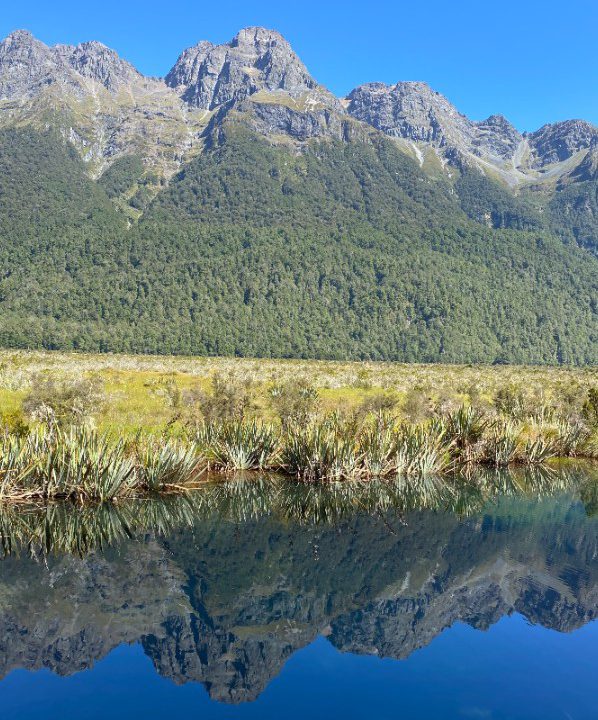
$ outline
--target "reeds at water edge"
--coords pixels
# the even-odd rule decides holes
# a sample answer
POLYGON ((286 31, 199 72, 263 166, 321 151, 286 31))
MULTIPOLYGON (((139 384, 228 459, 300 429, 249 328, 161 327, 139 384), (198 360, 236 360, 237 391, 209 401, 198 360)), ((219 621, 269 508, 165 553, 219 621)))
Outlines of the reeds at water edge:
POLYGON ((500 468, 512 465, 540 465, 555 457, 594 457, 598 456, 591 433, 582 425, 567 423, 519 422, 490 418, 470 408, 462 408, 455 412, 418 425, 401 422, 392 416, 381 413, 360 423, 348 423, 335 415, 303 424, 290 424, 284 428, 253 419, 205 423, 190 437, 157 439, 140 437, 128 442, 83 428, 62 429, 39 427, 24 435, 6 434, 0 437, 0 499, 26 502, 56 499, 102 502, 155 493, 179 492, 195 487, 212 471, 227 473, 237 471, 274 471, 308 482, 328 482, 401 478, 413 484, 419 479, 444 476, 472 465, 485 465, 500 468))

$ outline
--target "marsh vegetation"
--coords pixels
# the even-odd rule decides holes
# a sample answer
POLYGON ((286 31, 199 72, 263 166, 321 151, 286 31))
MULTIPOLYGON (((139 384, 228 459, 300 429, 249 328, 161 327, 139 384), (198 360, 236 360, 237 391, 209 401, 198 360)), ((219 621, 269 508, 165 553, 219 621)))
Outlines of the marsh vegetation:
POLYGON ((59 356, 65 364, 55 363, 55 356, 13 354, 1 365, 0 390, 4 404, 0 442, 0 499, 25 502, 58 499, 104 502, 161 492, 178 492, 199 486, 211 474, 245 471, 276 472, 308 482, 440 478, 449 486, 457 473, 467 473, 473 467, 541 466, 560 458, 598 458, 598 378, 596 372, 536 369, 493 368, 315 363, 264 363, 189 360, 190 368, 159 374, 146 367, 163 359, 59 356), (157 404, 161 409, 160 424, 139 412, 135 424, 130 410, 138 408, 143 394, 149 410, 157 404))

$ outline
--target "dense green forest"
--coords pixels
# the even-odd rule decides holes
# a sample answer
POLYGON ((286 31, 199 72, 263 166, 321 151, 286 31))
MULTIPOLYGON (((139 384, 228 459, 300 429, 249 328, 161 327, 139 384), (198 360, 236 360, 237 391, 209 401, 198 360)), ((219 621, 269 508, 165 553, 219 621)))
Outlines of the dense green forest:
POLYGON ((206 151, 181 170, 146 208, 138 223, 130 224, 111 199, 134 190, 143 170, 138 157, 119 162, 96 183, 88 178, 77 155, 56 135, 16 129, 0 133, 0 345, 105 351, 460 362, 598 363, 598 258, 557 232, 550 232, 526 199, 514 201, 496 183, 463 175, 456 188, 447 181, 431 179, 389 140, 379 135, 360 142, 314 142, 302 151, 270 143, 232 119, 223 126, 206 151), (488 206, 493 227, 488 227, 484 206, 488 206))

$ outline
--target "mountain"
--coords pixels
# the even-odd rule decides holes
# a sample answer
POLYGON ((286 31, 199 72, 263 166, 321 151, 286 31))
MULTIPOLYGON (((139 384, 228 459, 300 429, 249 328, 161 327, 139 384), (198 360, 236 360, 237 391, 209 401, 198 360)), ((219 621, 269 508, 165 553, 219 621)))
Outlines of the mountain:
POLYGON ((160 173, 173 174, 191 151, 205 124, 200 115, 192 112, 162 80, 144 77, 113 51, 98 42, 84 43, 75 47, 62 45, 49 48, 25 31, 17 31, 0 43, 0 127, 12 128, 26 125, 42 131, 49 127, 57 131, 76 148, 91 177, 97 179, 116 159, 139 152, 149 167, 156 168, 160 173))
POLYGON ((474 122, 461 113, 445 98, 423 82, 400 82, 392 86, 376 83, 359 86, 348 95, 346 106, 348 112, 354 117, 369 124, 390 136, 414 143, 413 148, 423 165, 423 151, 433 150, 442 161, 459 166, 469 164, 494 175, 509 185, 515 186, 557 177, 571 171, 574 160, 576 165, 598 141, 598 128, 584 121, 574 120, 547 125, 532 133, 521 134, 502 115, 494 115, 483 121, 474 122))
POLYGON ((579 120, 558 123, 521 134, 501 115, 473 122, 423 82, 367 83, 340 100, 317 82, 281 34, 262 28, 245 28, 230 42, 219 46, 203 41, 183 52, 164 79, 146 77, 100 42, 48 47, 23 30, 13 33, 0 44, 0 343, 12 346, 91 350, 463 362, 597 363, 598 359, 597 271, 598 267, 598 128, 579 120))
POLYGON ((167 85, 175 89, 189 105, 210 110, 226 104, 244 99, 257 93, 279 93, 284 97, 312 99, 314 103, 320 101, 340 108, 340 103, 328 92, 317 84, 301 61, 283 37, 275 32, 253 27, 242 30, 229 44, 217 46, 205 41, 183 52, 165 79, 167 85))

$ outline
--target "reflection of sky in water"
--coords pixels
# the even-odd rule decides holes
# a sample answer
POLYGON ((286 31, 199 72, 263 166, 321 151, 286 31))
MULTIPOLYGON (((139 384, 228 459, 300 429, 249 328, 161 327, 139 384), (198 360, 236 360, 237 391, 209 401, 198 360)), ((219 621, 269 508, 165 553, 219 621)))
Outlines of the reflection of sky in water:
POLYGON ((212 702, 204 688, 194 683, 178 686, 158 675, 139 646, 120 646, 92 669, 68 678, 58 678, 45 670, 35 673, 19 670, 6 677, 0 689, 5 720, 44 718, 126 719, 176 717, 184 714, 199 718, 336 718, 393 718, 527 720, 548 720, 566 718, 589 720, 596 717, 595 683, 598 676, 598 622, 591 623, 568 635, 530 625, 519 615, 503 618, 484 634, 459 623, 404 661, 340 653, 321 637, 296 653, 255 702, 234 706, 212 702))
MULTIPOLYGON (((66 554, 59 549, 47 557, 11 556, 0 562, 0 701, 2 720, 37 718, 156 718, 185 713, 198 717, 303 718, 488 718, 503 720, 596 717, 595 686, 598 668, 598 518, 592 515, 596 497, 586 486, 556 495, 492 497, 487 501, 459 503, 467 512, 372 505, 362 493, 313 494, 252 486, 253 495, 238 487, 191 507, 179 501, 120 511, 119 522, 129 523, 132 516, 152 517, 163 532, 154 534, 137 526, 132 539, 106 533, 106 525, 117 523, 114 512, 86 516, 84 527, 116 539, 102 553, 66 554)), ((22 516, 3 514, 3 532, 17 528, 22 516)), ((61 515, 47 527, 72 529, 72 518, 61 515)), ((30 516, 27 527, 38 532, 44 525, 30 516)))

